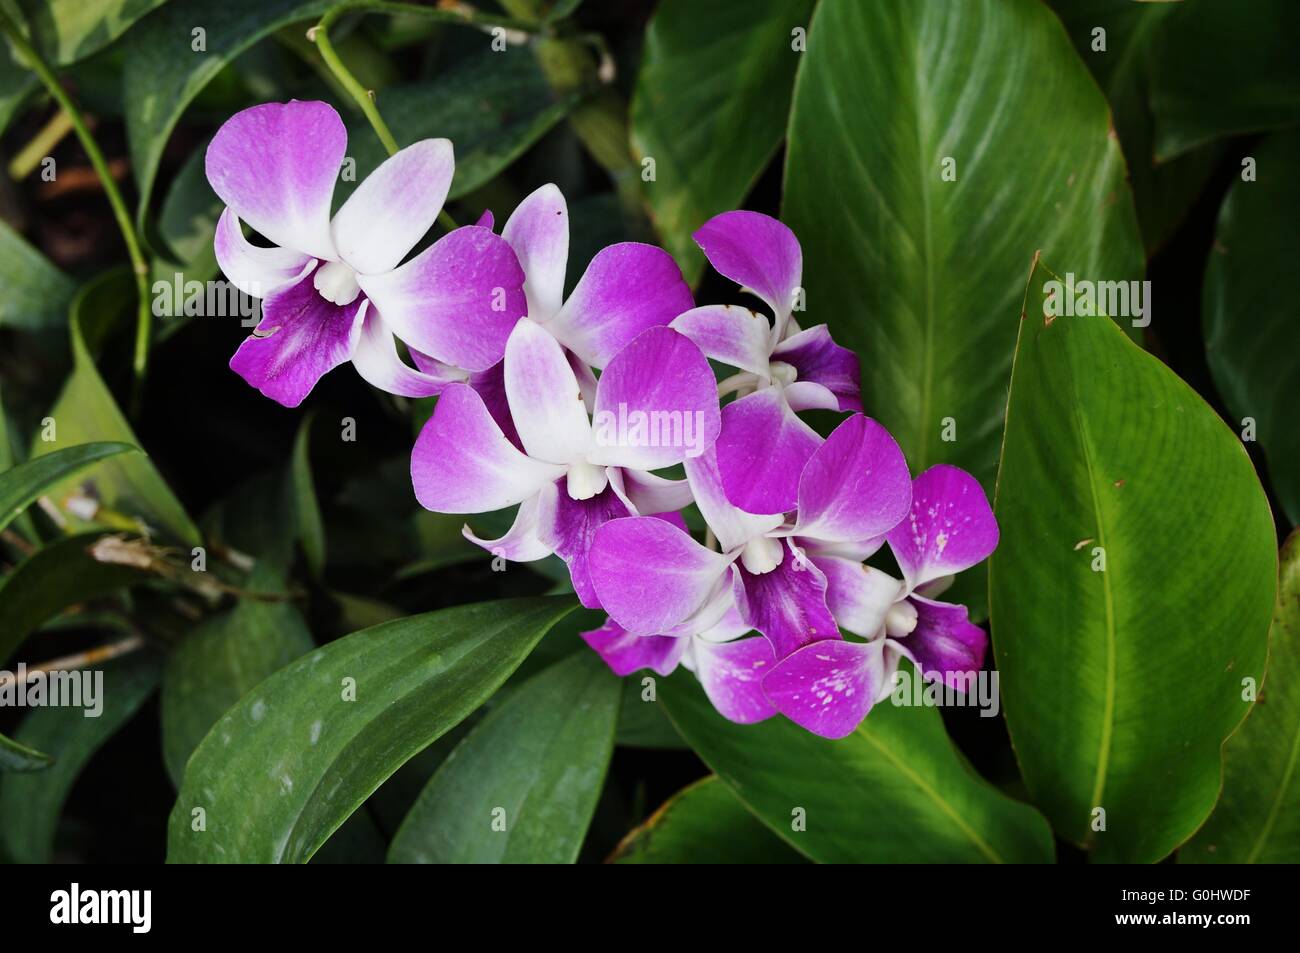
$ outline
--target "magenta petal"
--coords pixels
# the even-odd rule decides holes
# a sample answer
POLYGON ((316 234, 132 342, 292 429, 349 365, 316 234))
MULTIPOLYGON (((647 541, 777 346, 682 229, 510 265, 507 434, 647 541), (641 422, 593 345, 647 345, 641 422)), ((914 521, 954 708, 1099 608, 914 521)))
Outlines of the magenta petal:
POLYGON ((659 634, 671 630, 703 606, 730 565, 730 559, 709 550, 666 521, 653 517, 632 517, 608 521, 597 530, 588 555, 588 565, 595 591, 603 608, 627 630, 642 634, 659 634))
POLYGON ((462 536, 494 555, 512 562, 528 562, 542 559, 553 554, 552 548, 541 540, 539 533, 540 518, 543 512, 548 512, 554 505, 553 497, 557 491, 556 483, 548 483, 537 494, 522 502, 510 528, 502 537, 490 540, 477 536, 467 524, 462 529, 462 536))
POLYGON ((801 283, 802 263, 801 249, 793 231, 777 220, 761 213, 739 210, 721 214, 707 221, 693 236, 714 268, 720 273, 756 294, 770 306, 777 315, 789 315, 793 309, 795 294, 801 283))
MULTIPOLYGON (((471 373, 468 383, 479 394, 493 419, 510 442, 522 451, 523 445, 511 416, 506 393, 504 375, 504 361, 500 361, 487 369, 471 373)), ((423 370, 433 359, 420 356, 412 352, 413 359, 423 370)), ((432 362, 442 367, 441 362, 432 362)))
POLYGON ((315 263, 311 256, 286 248, 253 246, 244 236, 239 220, 233 211, 226 208, 218 221, 214 239, 214 250, 217 261, 227 279, 244 293, 261 299, 283 285, 294 283, 302 278, 315 263))
POLYGON ((695 308, 674 318, 670 326, 692 340, 708 358, 767 378, 769 374, 769 356, 772 328, 767 318, 742 307, 730 305, 713 305, 695 308))
POLYGON ((981 670, 989 638, 983 629, 969 622, 966 606, 934 601, 913 595, 908 600, 917 611, 917 625, 913 631, 899 640, 926 678, 941 679, 953 688, 965 691, 969 678, 981 670))
POLYGON ((793 722, 821 737, 839 739, 852 733, 869 712, 885 681, 884 652, 885 639, 867 643, 836 641, 821 642, 809 645, 780 661, 764 679, 763 690, 772 705, 793 722))
POLYGON ((984 559, 996 548, 999 537, 998 526, 979 482, 972 476, 959 468, 941 464, 928 469, 913 481, 910 511, 905 519, 888 533, 888 541, 911 589, 941 577, 954 574, 972 566, 984 559))
POLYGON ((529 459, 503 436, 478 394, 467 384, 455 383, 448 385, 418 437, 412 453, 411 476, 417 499, 426 509, 446 513, 480 513, 498 510, 524 501, 563 475, 565 468, 529 459))
POLYGON ((816 325, 786 339, 773 350, 772 360, 789 364, 795 368, 798 381, 820 384, 836 396, 841 411, 863 411, 860 394, 860 364, 854 352, 835 343, 826 325, 816 325))
POLYGON ((612 486, 607 485, 603 491, 586 500, 574 500, 568 495, 566 478, 557 483, 557 491, 542 510, 539 519, 539 538, 565 561, 569 569, 573 587, 583 605, 588 608, 602 608, 592 583, 589 565, 589 553, 596 530, 611 520, 631 516, 631 512, 612 486))
POLYGON ((487 228, 489 230, 493 230, 494 226, 494 215, 490 209, 485 209, 475 224, 479 227, 487 228))
POLYGON ((886 429, 874 421, 859 414, 844 420, 808 460, 799 480, 797 534, 831 542, 845 542, 884 535, 907 516, 911 504, 912 484, 903 453, 886 429))
POLYGON ((414 258, 389 273, 358 276, 358 282, 399 338, 429 357, 472 371, 485 370, 503 358, 507 339, 518 318, 525 313, 524 274, 509 244, 486 228, 468 225, 450 232, 414 258))
POLYGON ((773 670, 776 660, 769 642, 760 636, 722 643, 712 643, 699 638, 692 640, 696 674, 706 694, 717 711, 730 721, 742 724, 752 724, 773 716, 777 712, 765 696, 762 688, 764 676, 773 670))
POLYGON ((561 307, 569 244, 569 220, 564 196, 555 184, 547 184, 534 191, 519 204, 504 226, 502 236, 512 246, 526 275, 525 288, 529 318, 538 323, 545 323, 557 314, 561 307))
POLYGON ((206 175, 214 191, 231 210, 274 244, 324 260, 338 257, 330 235, 330 211, 335 182, 346 151, 347 133, 338 113, 324 102, 294 100, 288 103, 269 103, 245 109, 228 119, 213 137, 205 156, 206 175))
POLYGON ((718 437, 720 422, 715 378, 704 356, 688 338, 666 327, 653 327, 643 332, 610 361, 598 381, 593 419, 594 444, 588 460, 595 463, 650 471, 675 464, 708 450, 718 437))
POLYGON ((598 629, 581 633, 581 637, 592 649, 596 651, 615 674, 621 677, 642 669, 648 668, 665 677, 673 672, 690 642, 689 638, 652 635, 632 635, 610 618, 598 629))
POLYGON ((369 307, 353 358, 353 364, 360 376, 373 386, 390 393, 413 398, 438 395, 449 383, 466 380, 466 372, 438 364, 437 371, 432 373, 410 367, 400 359, 392 333, 375 309, 369 307))
POLYGON ((889 610, 904 594, 904 584, 880 570, 857 561, 833 556, 811 555, 811 559, 827 578, 827 604, 833 616, 840 627, 865 638, 872 638, 881 630, 889 610))
POLYGON ((230 362, 230 367, 266 396, 287 407, 298 407, 325 373, 350 359, 357 345, 367 301, 360 297, 350 304, 340 306, 326 300, 315 290, 309 274, 296 283, 276 289, 263 300, 262 317, 253 334, 240 345, 230 362))
POLYGON ((823 439, 794 413, 778 388, 770 386, 729 404, 722 411, 722 426, 716 446, 719 469, 727 497, 734 505, 751 513, 765 514, 789 512, 797 507, 800 473, 823 439))
POLYGON ((736 587, 736 604, 744 621, 767 637, 778 658, 783 658, 806 644, 823 640, 839 640, 841 635, 827 604, 827 579, 819 568, 785 540, 786 550, 781 564, 767 573, 755 574, 739 566, 739 583, 736 587))
POLYGON ((648 328, 667 324, 677 316, 693 307, 692 295, 672 257, 660 248, 640 243, 622 243, 603 248, 592 260, 583 276, 557 315, 546 324, 547 329, 562 343, 590 365, 602 369, 629 343, 648 328))
POLYGON ((755 515, 735 507, 727 498, 723 489, 714 448, 698 456, 685 460, 685 472, 697 506, 708 527, 713 531, 723 552, 731 552, 752 539, 762 536, 781 525, 784 520, 783 514, 755 515))

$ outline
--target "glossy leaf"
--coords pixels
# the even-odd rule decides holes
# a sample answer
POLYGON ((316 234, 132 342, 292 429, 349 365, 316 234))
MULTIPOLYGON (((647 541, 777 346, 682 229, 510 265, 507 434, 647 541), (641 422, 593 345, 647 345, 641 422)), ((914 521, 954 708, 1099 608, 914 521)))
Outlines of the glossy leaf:
POLYGON ((312 417, 308 415, 304 419, 296 436, 287 480, 294 513, 297 535, 302 545, 311 572, 318 579, 323 572, 325 563, 325 530, 316 494, 309 456, 310 429, 312 417))
POLYGON ((1224 786, 1218 804, 1206 825, 1179 852, 1180 863, 1300 863, 1300 531, 1293 532, 1281 550, 1278 600, 1272 623, 1267 674, 1258 700, 1248 720, 1224 745, 1224 786))
POLYGON ((1045 283, 1052 277, 1040 267, 1031 276, 1009 396, 1006 435, 995 503, 1002 541, 989 562, 992 632, 1008 727, 1029 790, 1060 836, 1092 849, 1100 861, 1154 862, 1167 855, 1198 828, 1213 807, 1220 787, 1220 745, 1248 713, 1242 679, 1262 677, 1276 582, 1275 534, 1267 501, 1242 445, 1205 402, 1158 360, 1135 346, 1107 317, 1063 316, 1048 320, 1043 313, 1045 283))
POLYGON ((24 772, 46 769, 54 760, 48 755, 14 741, 0 733, 0 773, 11 772, 24 772))
POLYGON ((1235 180, 1222 207, 1206 273, 1202 302, 1207 357, 1218 391, 1231 412, 1235 429, 1256 439, 1265 456, 1268 480, 1292 525, 1300 524, 1300 429, 1296 424, 1297 397, 1300 393, 1300 349, 1296 343, 1296 309, 1286 282, 1278 279, 1294 268, 1294 250, 1300 243, 1300 188, 1295 175, 1300 163, 1300 131, 1268 137, 1253 150, 1256 181, 1235 180))
POLYGON ((13 739, 21 744, 48 753, 55 761, 42 771, 0 774, 0 854, 6 854, 16 863, 48 863, 57 825, 65 799, 86 763, 137 711, 156 688, 160 667, 158 659, 150 654, 139 654, 111 661, 102 667, 101 715, 87 718, 84 708, 70 706, 33 708, 25 717, 13 739))
MULTIPOLYGON (((60 326, 66 321, 67 310, 76 289, 75 283, 0 219, 0 281, 5 289, 0 298, 0 326, 35 330, 60 326)), ((7 56, 7 51, 0 45, 0 60, 7 56)))
POLYGON ((500 686, 550 628, 574 607, 571 599, 534 598, 481 603, 409 617, 358 632, 320 648, 264 680, 218 721, 189 760, 169 825, 168 860, 172 862, 305 862, 375 789, 404 762, 466 717, 500 686), (205 829, 194 830, 201 815, 205 829))
POLYGON ((132 26, 139 19, 167 0, 17 0, 31 31, 33 40, 44 57, 53 64, 67 64, 86 57, 106 46, 132 26))
POLYGON ((0 529, 5 528, 22 510, 59 483, 74 477, 95 463, 126 452, 139 453, 138 448, 123 442, 100 441, 79 443, 65 442, 64 449, 31 459, 0 474, 0 529))
POLYGON ((390 863, 571 863, 576 860, 602 787, 612 752, 622 684, 593 653, 575 653, 524 682, 474 728, 436 772, 396 834, 389 851, 390 863))
POLYGON ((801 53, 793 49, 793 30, 807 27, 814 0, 721 0, 704 5, 688 0, 664 0, 651 20, 630 111, 633 148, 641 158, 654 160, 655 176, 644 189, 660 238, 679 263, 688 282, 695 283, 704 270, 704 256, 689 236, 712 216, 739 206, 783 140, 794 77, 801 53))
POLYGON ((653 815, 624 839, 610 859, 619 864, 763 864, 807 863, 806 859, 766 828, 736 797, 716 775, 710 775, 684 788, 657 809, 653 815))
MULTIPOLYGON (((265 679, 315 648, 302 614, 291 602, 242 598, 234 608, 206 618, 169 653, 162 681, 162 727, 164 759, 173 782, 179 787, 187 760, 211 728, 239 699, 265 679)), ((254 592, 283 594, 286 586, 276 572, 259 564, 247 586, 254 592)))
POLYGON ((933 708, 897 707, 887 701, 877 705, 854 733, 836 742, 817 737, 779 716, 754 725, 737 725, 718 716, 691 675, 683 673, 660 683, 660 700, 678 730, 700 757, 770 829, 806 857, 825 863, 918 863, 1051 862, 1053 849, 1049 828, 1033 808, 1010 799, 973 773, 947 737, 940 714, 933 708), (807 829, 793 829, 800 820, 807 829))

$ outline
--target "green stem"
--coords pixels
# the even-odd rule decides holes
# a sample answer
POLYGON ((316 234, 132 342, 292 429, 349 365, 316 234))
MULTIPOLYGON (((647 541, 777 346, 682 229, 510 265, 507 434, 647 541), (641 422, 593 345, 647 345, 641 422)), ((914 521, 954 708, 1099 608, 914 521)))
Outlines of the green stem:
POLYGON ((137 406, 147 368, 151 322, 150 301, 148 287, 149 266, 125 202, 100 149, 90 132, 83 115, 60 84, 56 76, 5 11, 0 6, 0 31, 8 36, 28 66, 34 71, 67 116, 100 180, 128 250, 138 294, 137 328, 133 366, 135 375, 137 406))
MULTIPOLYGON (((398 143, 377 109, 372 92, 364 88, 339 57, 329 37, 329 31, 342 16, 351 13, 378 13, 412 15, 447 23, 478 27, 496 27, 528 33, 536 32, 538 27, 525 21, 483 14, 463 8, 442 9, 385 0, 351 0, 329 10, 307 36, 316 43, 323 60, 340 84, 357 103, 390 156, 399 151, 398 143)), ((450 231, 458 225, 444 207, 439 214, 439 222, 450 231)))

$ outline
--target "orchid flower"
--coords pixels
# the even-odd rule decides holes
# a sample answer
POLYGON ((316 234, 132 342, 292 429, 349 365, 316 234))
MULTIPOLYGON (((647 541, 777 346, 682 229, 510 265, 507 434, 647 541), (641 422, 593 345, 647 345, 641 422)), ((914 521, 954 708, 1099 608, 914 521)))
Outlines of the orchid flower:
POLYGON ((982 666, 988 640, 985 631, 969 622, 967 607, 931 599, 951 583, 953 575, 982 561, 997 547, 998 526, 978 481, 960 468, 937 464, 914 480, 908 516, 887 533, 888 543, 905 577, 902 582, 855 559, 825 551, 809 555, 828 580, 828 603, 839 625, 869 641, 825 643, 806 646, 781 659, 763 680, 763 690, 775 708, 800 725, 824 737, 844 737, 860 723, 875 702, 889 695, 900 657, 909 658, 927 680, 938 680, 963 693, 982 666))
POLYGON ((349 359, 369 383, 394 393, 421 396, 438 392, 448 381, 465 377, 463 370, 431 375, 410 368, 399 359, 392 334, 435 360, 466 370, 482 370, 497 362, 513 324, 525 312, 524 274, 509 244, 486 228, 471 226, 451 231, 407 263, 400 263, 434 223, 450 188, 454 167, 452 144, 447 139, 423 139, 388 158, 364 180, 331 218, 332 197, 346 151, 347 133, 337 112, 325 102, 295 101, 255 106, 233 115, 217 132, 206 152, 206 175, 225 205, 215 236, 216 259, 229 280, 247 294, 263 299, 261 322, 235 353, 230 366, 265 395, 288 407, 298 406, 325 373, 349 359), (254 246, 243 235, 241 221, 246 222, 275 246, 254 246))
POLYGON ((717 447, 718 464, 727 497, 734 505, 753 513, 787 512, 795 507, 800 473, 822 440, 795 412, 814 408, 861 412, 858 362, 854 353, 834 343, 825 324, 800 331, 792 315, 802 293, 802 252, 794 232, 774 218, 750 211, 731 211, 710 219, 693 236, 715 269, 764 301, 773 312, 773 324, 751 310, 729 305, 699 307, 675 317, 672 326, 696 342, 708 357, 740 369, 722 384, 721 391, 739 396, 722 411, 723 426, 717 447))
MULTIPOLYGON (((498 540, 481 540, 466 527, 466 538, 511 561, 530 561, 556 553, 568 563, 575 590, 585 606, 598 607, 586 564, 591 535, 609 518, 676 510, 690 500, 687 488, 647 472, 676 464, 712 446, 720 429, 715 378, 700 350, 684 336, 661 325, 645 330, 613 356, 595 387, 590 417, 575 371, 559 342, 537 323, 520 320, 507 340, 502 371, 505 402, 521 443, 519 448, 507 437, 479 394, 465 383, 448 384, 413 448, 411 471, 416 497, 427 509, 447 513, 481 513, 521 504, 512 528, 498 540), (668 430, 646 430, 656 420, 668 430)), ((652 520, 680 534, 665 520, 652 520)))
POLYGON ((912 486, 901 450, 883 427, 862 415, 852 415, 813 454, 800 477, 797 517, 789 523, 782 514, 754 515, 735 507, 724 494, 715 456, 708 454, 686 461, 687 476, 698 507, 722 549, 717 553, 661 520, 631 517, 611 520, 596 531, 589 556, 591 578, 602 608, 627 632, 642 636, 670 633, 724 600, 729 587, 742 621, 766 637, 778 661, 809 645, 842 638, 827 601, 827 577, 804 551, 851 552, 863 559, 884 543, 884 538, 909 512, 912 486))

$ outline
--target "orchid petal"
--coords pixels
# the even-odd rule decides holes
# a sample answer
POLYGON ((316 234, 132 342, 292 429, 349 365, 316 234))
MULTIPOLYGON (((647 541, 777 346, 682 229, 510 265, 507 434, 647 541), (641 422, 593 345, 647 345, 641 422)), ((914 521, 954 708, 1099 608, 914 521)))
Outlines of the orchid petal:
POLYGON ((911 502, 912 486, 904 455, 894 439, 882 425, 861 415, 854 415, 844 420, 808 460, 799 480, 797 535, 836 542, 846 542, 886 534, 908 515, 911 502))
POLYGON ((558 187, 553 184, 547 184, 534 191, 521 202, 506 222, 502 235, 515 251, 526 277, 524 285, 529 318, 538 323, 544 323, 556 315, 561 308, 569 242, 569 222, 566 202, 558 187))
POLYGON ((288 103, 269 103, 242 110, 224 123, 212 139, 205 156, 206 175, 214 191, 234 213, 272 243, 319 259, 334 260, 338 256, 330 235, 330 210, 335 182, 346 151, 347 133, 339 114, 325 102, 295 100, 288 103))
POLYGON ((772 351, 772 360, 789 364, 795 368, 798 382, 809 382, 821 385, 837 397, 839 411, 863 411, 860 394, 860 364, 854 352, 835 343, 832 339, 828 328, 825 324, 812 327, 786 338, 772 351))
POLYGON ((827 605, 827 579, 820 569, 787 540, 787 550, 781 563, 769 572, 755 575, 742 567, 738 570, 738 583, 735 588, 737 606, 743 619, 769 639, 778 658, 783 658, 805 645, 817 641, 842 639, 838 627, 827 605))
POLYGON ((768 304, 777 315, 789 315, 793 309, 795 294, 802 281, 802 254, 797 238, 787 226, 772 217, 751 211, 737 210, 718 215, 707 222, 691 236, 701 248, 715 270, 751 291, 768 304))
POLYGON ((899 640, 927 679, 940 679, 947 685, 964 692, 971 677, 982 669, 989 638, 983 629, 969 622, 966 606, 934 601, 913 595, 909 600, 917 612, 917 625, 913 631, 899 640))
POLYGON ((485 209, 478 220, 474 223, 478 226, 492 231, 494 227, 494 215, 490 209, 485 209))
POLYGON ((716 710, 730 721, 742 724, 756 723, 776 714, 776 710, 763 694, 763 678, 777 663, 769 642, 761 636, 720 643, 696 639, 691 643, 696 674, 706 694, 716 710))
POLYGON ((648 668, 665 677, 673 672, 690 643, 690 639, 653 635, 636 635, 629 633, 612 619, 608 620, 598 629, 580 633, 583 640, 596 651, 615 674, 621 677, 642 669, 648 668))
POLYGON ((814 409, 836 411, 841 410, 839 398, 824 386, 813 381, 796 381, 783 387, 785 397, 792 410, 799 411, 814 409))
POLYGON ((768 318, 742 307, 730 305, 712 305, 695 308, 677 316, 669 326, 691 339, 708 358, 756 374, 766 380, 769 375, 769 357, 772 329, 768 318))
POLYGON ((731 504, 724 493, 714 448, 697 457, 689 458, 684 463, 688 482, 694 499, 707 525, 713 532, 723 552, 732 552, 752 539, 762 536, 781 525, 784 519, 783 514, 757 515, 746 512, 731 504))
POLYGON ((317 264, 311 256, 287 248, 254 246, 244 237, 238 216, 227 207, 219 218, 214 239, 214 249, 217 261, 226 278, 242 292, 253 297, 262 298, 283 285, 295 283, 305 277, 317 264))
POLYGON ((810 427, 795 415, 778 388, 768 387, 728 404, 722 411, 722 426, 716 446, 719 469, 727 497, 735 506, 752 513, 789 512, 797 507, 800 475, 809 459, 823 440, 810 427))
POLYGON ((372 308, 367 313, 353 358, 353 364, 360 376, 373 386, 390 393, 413 398, 437 395, 450 383, 467 379, 466 372, 443 365, 441 373, 431 373, 409 367, 400 358, 393 335, 376 310, 372 308))
POLYGON ((569 464, 584 459, 591 444, 592 432, 585 405, 574 373, 559 343, 540 326, 529 319, 517 323, 507 342, 504 363, 505 390, 511 413, 526 452, 533 458, 559 464, 569 464))
POLYGON ((640 515, 669 514, 688 505, 692 499, 691 487, 687 480, 671 480, 643 471, 629 469, 621 471, 625 497, 640 515))
POLYGON ((959 468, 941 464, 928 469, 913 481, 911 506, 906 518, 888 533, 888 542, 911 589, 971 567, 987 557, 997 546, 999 535, 997 523, 979 482, 972 476, 959 468))
POLYGON ((886 681, 884 659, 885 639, 867 643, 831 641, 810 644, 778 662, 763 680, 763 690, 772 705, 793 722, 821 737, 837 739, 850 735, 867 715, 886 681))
POLYGON ((561 466, 532 460, 513 446, 502 433, 477 393, 468 384, 454 383, 447 386, 418 437, 412 453, 411 476, 417 498, 426 509, 447 513, 483 513, 501 509, 524 501, 565 473, 561 466))
POLYGON ((707 450, 718 437, 720 423, 715 378, 704 356, 688 338, 664 326, 647 329, 619 352, 602 373, 597 386, 594 420, 594 444, 588 459, 593 463, 644 470, 652 470, 673 465, 707 450), (638 429, 638 419, 645 425, 638 429))
POLYGON ((454 171, 453 147, 448 139, 425 139, 404 148, 388 158, 360 183, 336 214, 331 224, 331 233, 340 257, 357 272, 367 275, 386 272, 396 267, 434 224, 448 194, 454 171))
MULTIPOLYGON (((474 372, 470 375, 468 383, 479 394, 492 417, 509 441, 521 451, 523 446, 510 411, 505 388, 504 359, 485 370, 474 372)), ((449 367, 428 357, 419 358, 413 350, 413 358, 422 369, 428 366, 431 361, 436 366, 449 367)))
POLYGON ((889 610, 905 593, 905 584, 880 570, 852 560, 837 557, 812 555, 811 559, 827 578, 827 604, 833 616, 840 627, 865 638, 872 638, 881 630, 889 610))
POLYGON ((596 531, 587 559, 593 585, 602 606, 623 627, 635 633, 656 634, 667 632, 703 607, 730 566, 730 559, 707 549, 664 520, 651 517, 632 517, 608 521, 596 531))
POLYGON ((461 530, 465 538, 493 554, 511 562, 531 562, 552 555, 553 549, 541 540, 539 533, 540 514, 554 503, 552 498, 557 492, 556 483, 547 483, 538 493, 522 502, 511 526, 505 535, 494 540, 479 538, 467 524, 461 530))
POLYGON ((362 297, 343 307, 327 301, 317 293, 310 280, 305 277, 296 283, 275 289, 263 300, 262 319, 251 336, 245 339, 230 361, 230 367, 260 392, 286 407, 296 407, 303 401, 324 374, 350 359, 356 350, 368 302, 362 297))
POLYGON ((526 309, 523 285, 524 276, 513 251, 505 240, 482 227, 466 226, 448 233, 414 258, 389 273, 357 276, 359 285, 384 316, 386 322, 402 340, 430 357, 472 371, 486 370, 502 358, 510 332, 526 309))
POLYGON ((648 328, 665 325, 678 315, 694 306, 693 297, 672 257, 660 248, 640 243, 619 243, 598 251, 564 305, 545 326, 562 343, 589 364, 598 368, 605 368, 622 349, 648 328))
POLYGON ((611 485, 589 499, 574 500, 567 491, 567 479, 559 482, 557 492, 546 501, 539 514, 538 538, 564 560, 569 569, 574 591, 586 608, 603 608, 593 585, 589 560, 592 541, 599 528, 611 520, 634 515, 611 485))

